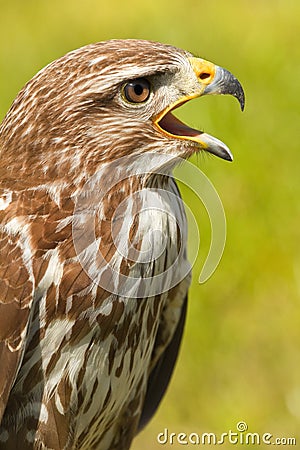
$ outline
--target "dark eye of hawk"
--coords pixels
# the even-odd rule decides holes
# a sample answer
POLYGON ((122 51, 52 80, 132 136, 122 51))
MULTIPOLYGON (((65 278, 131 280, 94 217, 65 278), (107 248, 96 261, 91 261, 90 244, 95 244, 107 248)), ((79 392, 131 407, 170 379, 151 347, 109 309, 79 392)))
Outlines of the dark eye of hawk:
POLYGON ((133 103, 142 103, 148 100, 151 90, 151 86, 148 80, 144 78, 138 78, 138 79, 128 82, 123 88, 123 92, 125 97, 128 102, 133 103))

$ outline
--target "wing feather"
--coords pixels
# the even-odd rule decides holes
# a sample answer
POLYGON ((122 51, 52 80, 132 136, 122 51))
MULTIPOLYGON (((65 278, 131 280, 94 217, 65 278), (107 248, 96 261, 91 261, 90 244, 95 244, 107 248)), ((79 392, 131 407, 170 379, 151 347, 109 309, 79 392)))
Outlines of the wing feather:
POLYGON ((187 306, 187 297, 186 297, 181 308, 180 317, 176 327, 175 331, 171 340, 159 358, 151 372, 148 381, 147 389, 142 412, 139 423, 138 430, 139 431, 144 428, 154 415, 163 397, 169 384, 175 365, 177 359, 185 323, 187 306))

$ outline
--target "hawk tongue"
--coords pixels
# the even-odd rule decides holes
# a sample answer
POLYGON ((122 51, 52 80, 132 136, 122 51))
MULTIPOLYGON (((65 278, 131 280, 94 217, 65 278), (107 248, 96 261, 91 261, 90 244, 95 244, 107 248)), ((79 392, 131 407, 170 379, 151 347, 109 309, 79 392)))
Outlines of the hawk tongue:
POLYGON ((184 137, 196 137, 201 135, 202 133, 201 131, 191 128, 182 122, 177 118, 170 112, 168 112, 159 122, 159 126, 168 133, 172 135, 184 137))

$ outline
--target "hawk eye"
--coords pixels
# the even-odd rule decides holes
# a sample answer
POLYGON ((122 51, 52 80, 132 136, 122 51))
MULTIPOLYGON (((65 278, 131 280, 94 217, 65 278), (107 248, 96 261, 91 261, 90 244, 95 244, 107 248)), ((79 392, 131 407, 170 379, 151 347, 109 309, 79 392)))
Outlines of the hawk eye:
POLYGON ((124 95, 127 101, 131 103, 140 103, 145 102, 149 98, 151 90, 151 88, 150 84, 148 80, 144 78, 139 78, 137 79, 129 82, 125 85, 123 89, 124 95))

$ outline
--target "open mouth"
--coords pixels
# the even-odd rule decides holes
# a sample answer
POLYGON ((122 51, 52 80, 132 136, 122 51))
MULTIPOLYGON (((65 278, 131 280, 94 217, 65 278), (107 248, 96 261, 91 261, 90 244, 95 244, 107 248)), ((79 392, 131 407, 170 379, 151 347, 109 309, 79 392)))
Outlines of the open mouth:
POLYGON ((187 139, 191 138, 192 139, 203 134, 203 132, 195 129, 191 128, 182 122, 177 118, 169 111, 162 118, 158 123, 159 127, 167 133, 174 136, 180 137, 183 139, 187 139))
POLYGON ((190 100, 190 98, 181 101, 172 106, 165 109, 154 122, 161 132, 172 138, 191 141, 196 143, 198 145, 199 149, 208 152, 228 161, 232 161, 233 157, 227 146, 220 140, 204 132, 190 127, 181 121, 172 114, 172 111, 190 100))

